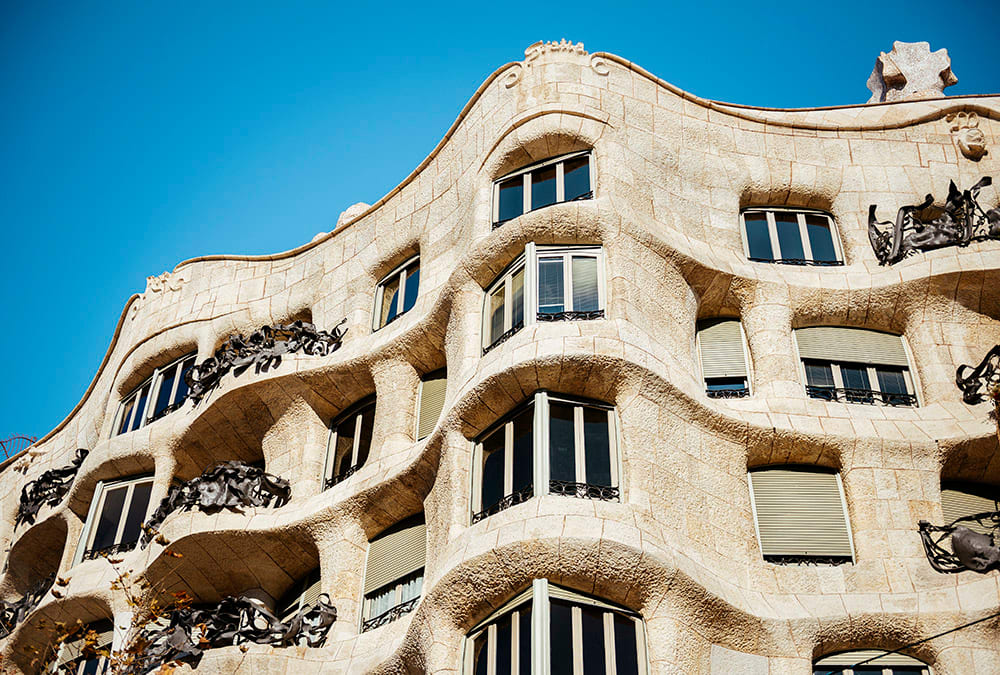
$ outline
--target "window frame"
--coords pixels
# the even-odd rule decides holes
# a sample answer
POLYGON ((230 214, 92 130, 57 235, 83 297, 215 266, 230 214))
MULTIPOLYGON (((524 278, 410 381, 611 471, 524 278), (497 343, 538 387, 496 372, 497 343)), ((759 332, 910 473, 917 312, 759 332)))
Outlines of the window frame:
POLYGON ((707 317, 697 320, 695 324, 695 350, 701 380, 705 387, 706 395, 710 398, 720 399, 727 398, 744 398, 753 396, 752 362, 750 356, 747 337, 740 317, 726 317, 707 317), (744 359, 744 365, 745 373, 743 377, 744 385, 744 390, 712 390, 708 388, 710 379, 714 380, 725 379, 739 379, 735 377, 729 378, 706 377, 702 352, 702 333, 704 328, 699 325, 709 321, 736 321, 739 328, 744 359), (732 396, 728 396, 723 394, 713 395, 713 391, 731 391, 740 393, 732 396))
POLYGON ((433 430, 440 421, 441 417, 444 412, 444 402, 442 402, 442 408, 439 412, 433 428, 426 435, 420 436, 421 426, 421 418, 424 408, 425 385, 429 382, 443 379, 445 382, 445 396, 447 396, 447 368, 443 367, 426 373, 421 376, 417 391, 417 395, 414 425, 414 439, 419 442, 433 434, 433 430))
POLYGON ((803 358, 799 356, 799 370, 807 398, 830 403, 857 404, 870 404, 888 408, 920 408, 920 401, 909 366, 893 366, 885 364, 874 364, 849 361, 838 361, 810 358, 803 358), (842 368, 844 367, 863 366, 868 379, 871 395, 869 400, 863 400, 864 394, 845 394, 841 400, 838 391, 846 389, 842 368), (901 371, 906 390, 905 394, 882 392, 878 374, 878 368, 901 371), (809 384, 806 366, 811 365, 824 365, 830 368, 834 384, 832 388, 809 384), (833 391, 835 398, 829 399, 811 394, 809 389, 829 389, 833 391), (911 398, 913 403, 890 403, 886 402, 891 396, 905 396, 911 398), (852 396, 858 399, 852 401, 852 396))
POLYGON ((128 514, 132 504, 136 486, 147 483, 151 484, 151 492, 142 521, 144 524, 149 516, 154 501, 152 489, 155 485, 154 476, 148 473, 109 481, 99 481, 96 485, 75 555, 73 565, 100 557, 93 549, 94 542, 97 532, 97 520, 103 511, 107 496, 113 490, 123 487, 127 488, 125 497, 116 528, 113 546, 120 546, 128 514))
POLYGON ((83 642, 86 631, 94 630, 99 635, 111 633, 111 640, 106 642, 97 642, 94 646, 94 650, 107 649, 113 653, 117 629, 113 619, 101 619, 87 623, 85 633, 73 640, 60 644, 54 660, 44 670, 49 673, 68 672, 74 675, 82 675, 90 662, 96 662, 96 668, 94 672, 98 675, 106 673, 110 665, 110 658, 103 655, 96 655, 90 658, 85 658, 82 653, 70 659, 66 652, 72 649, 77 649, 82 652, 80 646, 83 642))
POLYGON ((881 649, 857 649, 834 653, 815 659, 811 667, 811 672, 823 675, 830 673, 837 675, 854 675, 852 664, 861 661, 876 661, 887 658, 897 663, 865 663, 861 666, 867 670, 880 668, 883 675, 895 675, 897 668, 905 669, 910 671, 919 669, 922 675, 933 675, 934 671, 931 666, 909 655, 881 649), (854 662, 850 665, 841 665, 837 663, 820 663, 827 660, 840 661, 846 660, 854 662), (885 652, 876 657, 872 657, 872 652, 885 652), (899 663, 897 661, 910 661, 910 663, 899 663))
POLYGON ((587 156, 590 187, 590 191, 570 201, 580 201, 596 198, 596 167, 594 150, 590 148, 553 157, 530 164, 494 180, 491 195, 491 218, 492 228, 496 229, 508 222, 533 211, 539 210, 562 203, 567 203, 565 196, 565 162, 583 156, 587 156), (531 207, 532 172, 549 167, 556 164, 556 175, 555 179, 556 195, 556 202, 535 208, 531 207), (522 175, 522 211, 518 215, 503 221, 499 221, 500 199, 500 185, 522 175))
POLYGON ((357 401, 330 422, 327 448, 321 478, 321 489, 324 491, 344 482, 365 465, 370 457, 372 442, 374 438, 374 420, 377 413, 377 395, 372 394, 357 401), (355 431, 354 440, 351 451, 351 462, 346 472, 335 481, 336 476, 331 473, 336 471, 337 459, 336 454, 337 428, 353 416, 355 416, 355 431), (372 439, 369 439, 369 455, 366 459, 364 464, 357 464, 358 452, 360 448, 364 414, 371 407, 373 417, 372 432, 372 439))
MULTIPOLYGON (((374 308, 372 314, 372 333, 376 332, 392 324, 409 311, 409 309, 402 309, 405 305, 406 282, 408 275, 406 269, 416 262, 419 268, 420 258, 419 252, 395 267, 376 284, 374 308), (397 292, 399 300, 399 311, 393 316, 388 318, 384 324, 380 324, 383 306, 385 286, 397 276, 399 277, 399 287, 397 292)), ((419 276, 418 278, 418 295, 419 299, 419 276)))
POLYGON ((622 457, 620 427, 616 406, 598 401, 539 390, 500 418, 472 440, 472 462, 470 500, 470 524, 476 524, 503 510, 537 497, 553 494, 624 503, 624 470, 622 457), (549 407, 551 402, 573 405, 574 413, 574 444, 576 477, 575 494, 553 492, 550 465, 549 431, 550 427, 549 407), (585 408, 604 410, 608 415, 609 464, 612 486, 590 486, 586 481, 586 449, 583 439, 583 412, 585 408), (532 408, 532 471, 531 494, 513 493, 513 419, 532 408), (498 503, 484 507, 482 502, 484 463, 483 442, 502 429, 504 434, 504 495, 498 503), (493 511, 512 495, 516 500, 493 511))
POLYGON ((365 555, 364 572, 360 589, 358 628, 360 634, 379 628, 415 610, 424 596, 424 583, 426 579, 426 560, 427 538, 425 514, 422 512, 396 522, 368 541, 365 555), (423 527, 423 552, 424 564, 406 573, 368 591, 369 575, 371 571, 371 560, 373 545, 381 539, 418 526, 423 527), (395 593, 395 602, 387 610, 376 616, 370 616, 375 596, 379 595, 391 587, 395 593), (419 591, 415 596, 405 601, 401 601, 403 588, 418 578, 420 583, 419 591))
POLYGON ((748 206, 739 211, 740 232, 744 255, 747 261, 754 263, 817 266, 825 267, 842 266, 846 265, 839 229, 832 214, 816 209, 767 206, 748 206), (786 259, 782 257, 775 216, 776 212, 796 214, 804 259, 786 259), (745 217, 746 213, 764 213, 767 219, 768 235, 774 259, 751 258, 745 217), (834 249, 835 261, 817 261, 812 251, 812 244, 809 238, 806 218, 810 215, 823 217, 827 220, 834 249))
POLYGON ((187 399, 187 395, 179 401, 175 401, 180 380, 184 372, 184 364, 190 359, 194 360, 192 366, 196 365, 198 352, 192 351, 172 361, 166 365, 155 369, 151 375, 121 399, 114 417, 114 421, 111 431, 111 438, 137 430, 152 423, 181 408, 187 399), (171 369, 175 369, 175 375, 171 386, 170 403, 158 417, 152 417, 164 378, 171 369), (126 404, 133 400, 138 400, 140 393, 146 386, 150 386, 142 412, 142 417, 139 425, 133 428, 135 417, 138 413, 138 406, 133 405, 127 415, 128 428, 121 432, 124 422, 126 404))

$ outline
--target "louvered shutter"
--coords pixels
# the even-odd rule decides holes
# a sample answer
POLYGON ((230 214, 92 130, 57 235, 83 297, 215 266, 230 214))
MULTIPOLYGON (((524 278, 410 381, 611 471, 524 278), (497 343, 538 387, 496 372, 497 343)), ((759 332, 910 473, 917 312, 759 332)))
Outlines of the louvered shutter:
POLYGON ((749 474, 754 501, 759 536, 763 555, 788 556, 838 556, 853 557, 842 497, 836 473, 790 469, 769 469, 754 471, 749 474))
POLYGON ((398 525, 370 542, 364 591, 367 594, 422 568, 425 564, 426 548, 426 524, 422 521, 398 525))
POLYGON ((747 376, 743 337, 739 320, 724 319, 703 322, 699 324, 698 339, 704 378, 727 378, 747 376))
MULTIPOLYGON (((941 502, 944 519, 944 524, 949 524, 958 518, 985 512, 992 512, 997 510, 997 503, 992 497, 983 496, 987 493, 984 489, 981 494, 955 488, 943 488, 941 492, 941 502)), ((991 529, 973 522, 963 524, 970 529, 983 534, 991 534, 991 529)), ((995 489, 995 498, 1000 500, 1000 489, 995 489)))
POLYGON ((311 574, 309 579, 307 579, 307 585, 301 596, 301 600, 300 607, 304 607, 308 606, 313 607, 317 604, 321 591, 321 582, 318 569, 314 574, 311 574))
POLYGON ((901 336, 863 329, 830 326, 798 328, 795 332, 801 358, 829 361, 854 362, 877 365, 886 365, 908 368, 909 366, 901 336))
POLYGON ((434 428, 443 409, 445 399, 447 378, 445 371, 439 371, 427 376, 421 383, 420 401, 418 417, 417 440, 427 437, 434 428))
POLYGON ((815 662, 814 666, 850 666, 869 659, 875 658, 875 660, 865 663, 862 667, 897 666, 913 666, 926 668, 926 664, 914 658, 901 654, 887 654, 882 650, 857 650, 855 651, 845 652, 824 657, 815 662))
MULTIPOLYGON (((79 638, 66 642, 61 646, 57 662, 57 666, 62 666, 76 660, 81 658, 84 640, 82 635, 79 638)), ((112 621, 105 620, 89 625, 88 629, 98 632, 98 638, 94 646, 95 650, 100 648, 112 649, 114 630, 112 621)))

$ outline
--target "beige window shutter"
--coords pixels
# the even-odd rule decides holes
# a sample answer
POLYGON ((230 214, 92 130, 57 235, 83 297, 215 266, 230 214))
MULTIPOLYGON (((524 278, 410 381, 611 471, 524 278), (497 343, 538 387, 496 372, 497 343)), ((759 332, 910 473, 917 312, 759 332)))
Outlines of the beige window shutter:
POLYGON ((727 378, 747 376, 743 337, 739 320, 723 319, 699 322, 698 327, 698 339, 704 378, 727 378))
POLYGON ((816 661, 814 665, 823 667, 830 666, 849 666, 878 656, 875 660, 866 663, 861 667, 898 666, 906 666, 927 667, 924 663, 914 658, 901 654, 887 654, 882 650, 855 650, 857 651, 844 652, 824 657, 816 661))
POLYGON ((365 595, 424 567, 426 554, 426 526, 421 518, 420 522, 407 521, 390 529, 370 542, 364 590, 365 595))
POLYGON ((321 592, 321 580, 319 574, 319 569, 310 574, 306 581, 306 587, 302 594, 301 606, 316 606, 321 592))
MULTIPOLYGON (((57 662, 57 666, 62 666, 82 657, 82 652, 84 640, 82 635, 79 638, 66 642, 61 646, 57 662)), ((113 642, 113 623, 108 620, 103 620, 88 626, 88 629, 95 630, 98 634, 98 638, 94 646, 95 649, 105 648, 110 649, 113 642)))
POLYGON ((752 489, 759 536, 763 555, 790 556, 840 556, 853 557, 851 543, 839 484, 835 473, 785 468, 752 471, 749 475, 752 489))
POLYGON ((447 378, 445 371, 438 371, 426 377, 421 383, 420 401, 418 419, 417 440, 427 437, 434 428, 442 412, 445 400, 447 378))
MULTIPOLYGON (((944 524, 949 524, 958 518, 997 510, 997 503, 993 498, 985 496, 986 491, 975 490, 975 492, 955 487, 942 488, 941 495, 941 502, 944 519, 944 524)), ((966 527, 982 534, 991 534, 991 529, 975 523, 963 523, 966 527)), ((995 489, 996 495, 1000 499, 1000 489, 995 489)))
POLYGON ((877 365, 886 365, 908 368, 909 365, 901 336, 865 329, 830 326, 799 328, 795 332, 801 358, 832 361, 855 362, 877 365))

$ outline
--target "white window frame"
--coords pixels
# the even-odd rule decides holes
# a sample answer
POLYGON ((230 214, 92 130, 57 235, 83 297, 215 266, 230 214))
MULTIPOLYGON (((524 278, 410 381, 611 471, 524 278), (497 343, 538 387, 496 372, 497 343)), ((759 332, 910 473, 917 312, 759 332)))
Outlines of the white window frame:
MULTIPOLYGON (((904 668, 908 670, 921 669, 923 675, 933 675, 934 671, 930 666, 908 655, 902 655, 916 662, 911 664, 889 664, 867 663, 860 666, 866 669, 881 668, 883 675, 894 675, 894 668, 904 668)), ((821 671, 824 669, 837 675, 854 675, 854 668, 832 664, 820 664, 819 662, 832 657, 847 656, 856 652, 840 652, 817 660, 813 663, 811 672, 821 671)), ((870 658, 867 654, 870 650, 858 650, 856 661, 863 661, 870 658)), ((885 654, 891 658, 893 654, 885 654)))
MULTIPOLYGON (((574 434, 576 482, 586 484, 586 449, 584 445, 583 412, 585 407, 605 410, 608 414, 608 424, 610 467, 612 487, 618 489, 618 503, 624 502, 624 488, 620 431, 616 406, 596 401, 571 397, 540 390, 527 400, 510 411, 473 441, 473 461, 471 499, 471 518, 482 512, 483 446, 485 440, 503 428, 504 436, 504 497, 513 492, 513 418, 532 408, 532 443, 533 455, 532 478, 533 498, 550 494, 549 421, 549 409, 550 401, 572 405, 574 410, 574 434)), ((491 516, 487 515, 480 518, 479 523, 491 516)))
MULTIPOLYGON (((408 311, 404 309, 407 275, 406 269, 415 262, 419 263, 420 258, 419 254, 411 257, 396 267, 376 284, 375 301, 372 317, 372 331, 375 332, 391 324, 408 311), (385 324, 380 325, 385 287, 397 275, 400 279, 398 294, 399 302, 399 310, 395 316, 387 320, 385 324)), ((418 282, 418 296, 419 294, 419 280, 418 282)))
POLYGON ((746 207, 740 211, 740 232, 745 258, 751 262, 760 262, 770 264, 795 264, 793 263, 783 263, 784 257, 781 253, 775 218, 775 212, 796 214, 799 227, 799 231, 802 242, 804 259, 807 264, 818 264, 822 266, 841 266, 845 264, 843 251, 838 228, 835 220, 831 214, 820 210, 800 208, 768 207, 746 207), (764 213, 767 219, 769 236, 774 260, 751 259, 745 217, 746 213, 764 213), (813 255, 806 219, 807 215, 821 216, 827 219, 829 225, 836 258, 835 262, 823 262, 817 263, 813 255))
POLYGON ((162 367, 155 369, 152 375, 135 388, 126 396, 120 402, 114 418, 114 423, 111 430, 111 438, 128 433, 134 429, 129 429, 119 433, 124 421, 123 417, 127 405, 131 399, 137 400, 143 388, 149 384, 150 388, 144 407, 140 413, 138 407, 133 405, 128 414, 128 427, 131 427, 137 414, 142 415, 140 423, 136 430, 156 421, 150 419, 164 379, 164 375, 172 369, 176 370, 172 386, 169 405, 174 405, 184 362, 197 356, 197 351, 192 351, 162 367))
MULTIPOLYGON (((373 395, 365 397, 352 405, 330 423, 330 433, 328 437, 328 445, 321 478, 321 490, 331 489, 335 484, 327 486, 327 481, 334 478, 331 472, 336 470, 336 449, 338 436, 337 431, 339 426, 353 416, 355 417, 355 430, 351 452, 351 462, 348 469, 358 470, 357 462, 361 439, 364 412, 370 407, 376 415, 377 403, 377 397, 373 395)), ((369 450, 369 459, 371 451, 371 444, 369 450)), ((374 437, 374 423, 373 425, 373 439, 374 437)), ((346 478, 339 482, 344 482, 346 478)))
POLYGON ((531 204, 532 173, 555 164, 556 168, 556 201, 539 209, 565 202, 565 185, 564 166, 566 161, 583 156, 588 156, 588 164, 591 198, 596 197, 596 166, 593 149, 580 151, 554 157, 529 165, 495 180, 493 185, 492 196, 491 221, 494 227, 498 227, 500 192, 500 185, 518 176, 523 176, 523 193, 522 212, 518 217, 537 209, 532 209, 531 204))
MULTIPOLYGON (((121 543, 123 532, 137 484, 154 483, 154 477, 149 473, 111 481, 99 481, 96 486, 74 559, 73 566, 83 561, 84 555, 92 549, 97 531, 96 522, 103 510, 107 495, 113 490, 122 487, 128 487, 115 533, 115 544, 121 543)), ((146 512, 142 519, 144 524, 150 513, 154 499, 151 491, 150 500, 146 508, 146 512)))
MULTIPOLYGON (((873 398, 872 404, 884 407, 916 408, 920 406, 920 401, 916 391, 909 367, 881 364, 870 364, 845 361, 844 362, 810 358, 806 359, 800 358, 799 363, 800 376, 805 388, 810 387, 806 371, 806 361, 830 366, 834 382, 834 389, 845 389, 844 378, 841 370, 841 366, 865 366, 873 398), (914 404, 910 406, 890 406, 882 401, 881 396, 894 394, 882 393, 877 374, 878 367, 896 370, 901 370, 903 377, 907 395, 914 397, 914 404)), ((846 400, 826 401, 819 397, 810 396, 806 388, 806 396, 810 399, 829 403, 860 404, 862 403, 846 400)))

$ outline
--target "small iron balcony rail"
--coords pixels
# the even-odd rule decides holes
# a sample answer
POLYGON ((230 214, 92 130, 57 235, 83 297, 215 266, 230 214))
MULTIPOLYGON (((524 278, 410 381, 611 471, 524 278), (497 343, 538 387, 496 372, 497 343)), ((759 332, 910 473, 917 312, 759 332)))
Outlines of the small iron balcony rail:
POLYGON ((25 450, 32 444, 37 441, 37 437, 14 434, 7 438, 0 441, 0 454, 1 452, 0 461, 4 461, 13 457, 19 454, 25 450))
POLYGON ((495 339, 491 344, 483 348, 482 353, 484 356, 492 350, 508 340, 515 334, 523 328, 524 324, 523 320, 513 325, 510 329, 506 331, 495 339))
POLYGON ((764 560, 770 563, 788 565, 799 565, 818 566, 851 564, 852 558, 848 556, 824 556, 802 555, 764 555, 764 560))
POLYGON ((796 258, 765 258, 749 257, 748 260, 754 262, 758 262, 804 266, 822 266, 826 267, 833 266, 844 266, 843 261, 831 261, 815 260, 796 258))
POLYGON ((706 393, 709 398, 722 399, 732 399, 748 397, 750 394, 749 389, 745 388, 733 389, 724 389, 706 390, 706 393))
POLYGON ((395 606, 383 613, 377 616, 363 622, 362 627, 362 632, 366 632, 373 629, 380 627, 395 620, 408 613, 412 612, 419 601, 419 596, 395 606))
POLYGON ((99 549, 90 549, 84 552, 83 556, 83 560, 93 560, 102 557, 109 557, 125 553, 134 550, 138 542, 132 541, 130 542, 123 542, 104 547, 99 549))
POLYGON ((363 464, 358 464, 349 468, 343 472, 326 479, 324 483, 324 489, 327 489, 345 480, 353 475, 362 468, 363 464))
POLYGON ((506 223, 511 221, 525 214, 540 210, 554 205, 584 200, 593 198, 593 190, 592 190, 571 199, 551 203, 523 212, 517 216, 503 220, 496 221, 491 225, 494 231, 506 223))
POLYGON ((537 320, 541 322, 551 322, 569 320, 592 320, 604 318, 606 312, 602 309, 591 311, 568 311, 553 313, 541 312, 537 312, 537 320))
POLYGON ((918 403, 915 394, 881 392, 876 390, 852 388, 841 388, 807 385, 806 390, 807 395, 814 398, 832 402, 839 402, 874 405, 878 404, 893 407, 913 407, 918 403))
POLYGON ((549 487, 550 494, 557 495, 600 500, 605 501, 617 501, 620 497, 620 491, 618 487, 597 485, 591 484, 557 480, 550 480, 549 487))
POLYGON ((533 486, 529 485, 504 497, 497 502, 472 516, 472 523, 474 524, 484 519, 501 511, 528 500, 533 497, 533 486))

